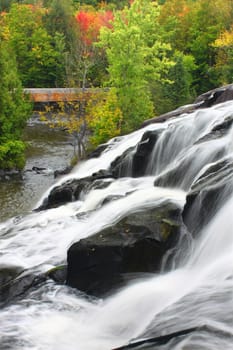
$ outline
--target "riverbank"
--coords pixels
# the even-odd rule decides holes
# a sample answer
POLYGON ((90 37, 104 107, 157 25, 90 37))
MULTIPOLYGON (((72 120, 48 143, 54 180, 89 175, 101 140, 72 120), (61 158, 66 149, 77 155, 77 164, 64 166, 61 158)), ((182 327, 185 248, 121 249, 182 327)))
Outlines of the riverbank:
POLYGON ((73 150, 73 146, 71 144, 71 140, 69 135, 62 131, 50 129, 46 125, 39 122, 36 118, 32 118, 29 122, 24 133, 24 138, 27 144, 26 165, 21 175, 15 175, 10 177, 6 177, 0 181, 0 196, 1 200, 0 221, 1 222, 15 216, 22 215, 32 210, 39 200, 44 192, 55 182, 54 175, 54 171, 65 168, 69 165, 73 150))

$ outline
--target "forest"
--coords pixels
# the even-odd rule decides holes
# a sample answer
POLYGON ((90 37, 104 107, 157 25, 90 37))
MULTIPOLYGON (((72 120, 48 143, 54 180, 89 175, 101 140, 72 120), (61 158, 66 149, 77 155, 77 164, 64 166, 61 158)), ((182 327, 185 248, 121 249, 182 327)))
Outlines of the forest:
POLYGON ((1 82, 0 101, 0 169, 23 168, 25 160, 24 155, 25 146, 22 140, 22 133, 26 122, 31 113, 32 107, 28 97, 23 94, 23 88, 52 88, 56 87, 101 88, 108 88, 105 93, 95 94, 85 106, 85 114, 79 106, 73 105, 68 127, 69 131, 78 137, 86 126, 91 132, 90 142, 94 147, 112 137, 130 132, 141 125, 142 121, 156 115, 162 114, 179 106, 193 102, 197 95, 219 86, 232 83, 233 64, 233 0, 167 0, 153 1, 147 0, 113 1, 25 0, 18 1, 0 0, 0 77, 1 82))

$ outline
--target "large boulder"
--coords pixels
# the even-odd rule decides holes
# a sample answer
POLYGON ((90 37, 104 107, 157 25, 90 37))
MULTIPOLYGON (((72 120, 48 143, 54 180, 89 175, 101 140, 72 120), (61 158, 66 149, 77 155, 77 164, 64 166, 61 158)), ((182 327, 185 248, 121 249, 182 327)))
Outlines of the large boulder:
POLYGON ((97 296, 102 295, 108 292, 113 288, 119 287, 129 279, 150 273, 159 272, 163 257, 169 248, 173 247, 179 235, 182 223, 181 218, 181 209, 172 203, 167 203, 159 208, 155 208, 144 210, 129 215, 122 219, 116 224, 101 231, 72 245, 68 251, 67 284, 89 294, 97 296))

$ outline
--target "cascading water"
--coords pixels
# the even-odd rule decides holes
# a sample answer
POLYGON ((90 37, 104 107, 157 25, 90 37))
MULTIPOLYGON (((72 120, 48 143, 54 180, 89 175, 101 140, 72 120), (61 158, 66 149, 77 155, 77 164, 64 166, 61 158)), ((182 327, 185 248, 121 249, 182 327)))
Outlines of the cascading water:
MULTIPOLYGON (((0 349, 29 350, 110 350, 128 343, 133 339, 146 338, 167 334, 191 327, 199 327, 199 331, 170 340, 167 344, 160 345, 159 349, 233 349, 233 236, 232 232, 233 222, 232 210, 233 204, 233 193, 228 191, 222 205, 207 226, 202 229, 187 250, 181 252, 173 270, 135 281, 104 299, 88 298, 80 292, 48 280, 0 310, 0 349)), ((115 158, 138 143, 146 130, 158 130, 159 136, 154 148, 144 177, 132 178, 130 175, 111 181, 110 185, 101 189, 92 189, 83 195, 81 200, 41 212, 33 212, 22 218, 17 217, 0 224, 0 267, 16 267, 25 273, 29 271, 36 274, 45 272, 54 266, 65 263, 67 250, 72 243, 91 235, 116 222, 126 213, 168 201, 174 202, 183 207, 187 193, 200 176, 210 167, 225 159, 232 159, 232 129, 216 137, 207 137, 214 127, 224 122, 233 113, 233 102, 228 102, 208 109, 198 110, 189 115, 184 115, 161 124, 153 124, 143 129, 109 143, 107 150, 97 159, 91 159, 81 164, 67 177, 60 181, 88 176, 100 169, 107 169, 115 158), (120 197, 102 206, 103 201, 111 194, 120 197), (161 186, 154 186, 158 178, 161 186)), ((141 348, 155 349, 152 344, 141 348)))

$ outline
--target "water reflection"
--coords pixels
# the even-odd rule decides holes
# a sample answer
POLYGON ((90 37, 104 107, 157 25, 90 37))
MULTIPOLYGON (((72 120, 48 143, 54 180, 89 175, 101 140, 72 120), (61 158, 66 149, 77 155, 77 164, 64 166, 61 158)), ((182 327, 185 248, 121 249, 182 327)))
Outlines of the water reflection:
POLYGON ((48 189, 55 181, 53 174, 54 170, 63 168, 69 165, 70 160, 72 156, 73 149, 69 135, 62 131, 54 130, 49 129, 46 125, 39 123, 35 120, 29 123, 25 130, 24 138, 27 143, 27 160, 24 172, 22 176, 15 176, 14 178, 2 180, 0 182, 0 221, 3 221, 13 216, 24 214, 32 209, 38 201, 46 189, 48 189), (38 173, 32 170, 33 167, 46 168, 42 173, 38 173))

